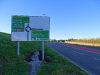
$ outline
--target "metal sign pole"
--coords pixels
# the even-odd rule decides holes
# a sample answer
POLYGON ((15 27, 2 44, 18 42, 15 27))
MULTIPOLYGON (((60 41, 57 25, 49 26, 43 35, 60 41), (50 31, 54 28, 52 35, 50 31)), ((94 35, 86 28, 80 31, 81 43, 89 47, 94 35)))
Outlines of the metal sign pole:
POLYGON ((18 42, 17 40, 17 56, 19 56, 20 44, 19 40, 18 42))
POLYGON ((44 63, 44 39, 42 42, 42 63, 44 63))

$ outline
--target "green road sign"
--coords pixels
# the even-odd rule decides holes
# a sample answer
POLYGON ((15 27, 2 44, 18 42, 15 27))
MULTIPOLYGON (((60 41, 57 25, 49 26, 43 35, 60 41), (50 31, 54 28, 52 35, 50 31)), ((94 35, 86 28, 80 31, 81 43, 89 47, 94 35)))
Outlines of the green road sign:
POLYGON ((49 31, 47 30, 32 30, 32 40, 48 40, 49 38, 49 31))
POLYGON ((29 23, 29 17, 25 16, 13 16, 12 19, 12 32, 23 32, 24 31, 25 23, 29 23))

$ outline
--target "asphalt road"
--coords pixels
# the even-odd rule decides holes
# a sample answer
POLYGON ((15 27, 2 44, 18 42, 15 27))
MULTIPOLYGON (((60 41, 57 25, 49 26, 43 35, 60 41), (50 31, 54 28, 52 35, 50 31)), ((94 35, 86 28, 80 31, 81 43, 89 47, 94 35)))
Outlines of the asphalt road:
POLYGON ((98 48, 85 47, 85 46, 74 45, 61 43, 49 43, 49 46, 59 53, 65 57, 67 57, 69 59, 74 63, 85 70, 91 75, 100 75, 100 49, 98 48))

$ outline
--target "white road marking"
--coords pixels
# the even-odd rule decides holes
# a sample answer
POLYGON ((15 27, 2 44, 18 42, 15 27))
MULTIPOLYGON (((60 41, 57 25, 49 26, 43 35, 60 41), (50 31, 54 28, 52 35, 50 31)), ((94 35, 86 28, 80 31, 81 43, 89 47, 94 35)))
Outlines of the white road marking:
POLYGON ((74 50, 74 52, 75 52, 79 54, 88 55, 88 54, 80 52, 74 50))
POLYGON ((100 60, 100 58, 95 58, 95 60, 100 60))

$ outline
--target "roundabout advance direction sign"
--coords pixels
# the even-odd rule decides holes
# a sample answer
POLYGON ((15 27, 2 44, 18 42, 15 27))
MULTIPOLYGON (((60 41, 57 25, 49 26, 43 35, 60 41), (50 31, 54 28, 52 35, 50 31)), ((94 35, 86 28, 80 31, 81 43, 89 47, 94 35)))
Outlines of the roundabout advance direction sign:
POLYGON ((38 41, 45 40, 49 40, 49 36, 50 26, 50 17, 46 16, 22 16, 14 15, 16 16, 12 16, 11 31, 11 40, 14 41, 38 41))

